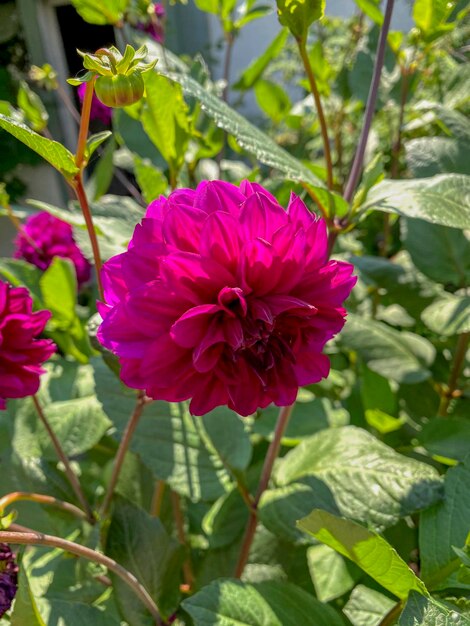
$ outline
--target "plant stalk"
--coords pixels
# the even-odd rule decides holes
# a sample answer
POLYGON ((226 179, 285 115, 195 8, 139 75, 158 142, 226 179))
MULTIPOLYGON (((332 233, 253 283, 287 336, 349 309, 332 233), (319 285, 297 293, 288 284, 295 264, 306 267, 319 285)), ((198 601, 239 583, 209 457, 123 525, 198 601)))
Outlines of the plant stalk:
POLYGON ((146 403, 144 391, 139 391, 136 404, 133 412, 127 424, 117 452, 111 477, 100 512, 103 517, 106 517, 109 512, 110 507, 115 488, 132 438, 141 416, 146 403))
POLYGON ((358 183, 362 170, 365 152, 373 118, 374 116, 380 82, 381 75, 383 67, 388 33, 390 28, 391 19, 394 5, 394 0, 387 0, 383 23, 380 34, 374 67, 373 76, 369 92, 363 124, 357 149, 354 158, 350 174, 345 189, 344 197, 350 203, 358 183))
POLYGON ((90 524, 94 524, 96 521, 90 506, 85 496, 78 479, 71 466, 70 462, 65 453, 58 439, 49 423, 36 395, 33 395, 32 398, 36 411, 48 434, 59 459, 64 466, 65 472, 72 487, 83 510, 85 511, 87 519, 90 524))
POLYGON ((447 389, 441 397, 440 405, 438 411, 438 417, 447 417, 450 402, 458 387, 458 380, 463 367, 470 338, 470 332, 466 332, 461 334, 458 339, 456 350, 447 388, 447 389))
POLYGON ((239 579, 242 575, 248 559, 250 550, 256 530, 257 522, 257 509, 261 498, 269 483, 274 463, 280 450, 282 437, 286 429, 293 411, 294 404, 281 408, 279 414, 273 439, 269 447, 262 471, 258 489, 253 504, 247 528, 244 536, 240 553, 235 572, 235 577, 239 579))
POLYGON ((40 545, 53 547, 97 563, 104 566, 118 576, 128 585, 147 608, 151 614, 157 626, 165 626, 157 606, 145 588, 132 573, 127 570, 111 558, 82 545, 54 536, 45 534, 13 524, 8 531, 0 531, 0 541, 8 544, 27 545, 40 545))
POLYGON ((42 505, 50 505, 69 513, 82 520, 88 520, 87 515, 81 509, 70 503, 62 501, 54 497, 42 494, 23 492, 13 492, 0 498, 0 516, 5 509, 5 508, 19 501, 28 501, 35 502, 42 505))
MULTIPOLYGON (((187 547, 187 544, 184 526, 184 519, 181 507, 180 495, 171 490, 170 492, 175 523, 179 543, 183 546, 187 547)), ((185 591, 190 592, 194 585, 194 576, 192 570, 190 558, 189 559, 189 552, 187 557, 183 563, 183 572, 185 583, 185 591)))
POLYGON ((316 107, 323 141, 324 153, 326 163, 327 179, 327 184, 329 189, 333 189, 333 170, 328 130, 320 95, 310 61, 307 52, 305 40, 301 39, 297 39, 297 43, 299 51, 310 86, 316 107))

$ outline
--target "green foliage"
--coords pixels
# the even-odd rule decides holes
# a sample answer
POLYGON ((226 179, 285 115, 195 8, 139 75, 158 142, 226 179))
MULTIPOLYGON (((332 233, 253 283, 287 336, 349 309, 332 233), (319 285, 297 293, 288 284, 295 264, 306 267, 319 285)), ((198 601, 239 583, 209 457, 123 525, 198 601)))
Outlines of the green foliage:
POLYGON ((288 28, 292 35, 298 40, 305 41, 307 36, 308 30, 312 23, 323 17, 325 8, 325 0, 277 0, 278 15, 280 23, 288 28))

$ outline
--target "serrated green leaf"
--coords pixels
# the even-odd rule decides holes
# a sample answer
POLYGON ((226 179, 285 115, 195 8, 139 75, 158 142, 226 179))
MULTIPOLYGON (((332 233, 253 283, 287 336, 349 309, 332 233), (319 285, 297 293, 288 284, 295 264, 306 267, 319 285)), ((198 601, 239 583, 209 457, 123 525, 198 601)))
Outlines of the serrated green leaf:
POLYGON ((358 353, 370 369, 383 377, 400 383, 413 384, 426 380, 431 374, 428 368, 433 363, 435 356, 435 349, 429 341, 415 334, 403 331, 400 332, 383 323, 371 320, 367 320, 354 315, 349 315, 346 325, 341 335, 340 340, 341 345, 358 353))
POLYGON ((342 621, 339 615, 330 607, 321 603, 306 592, 290 583, 269 581, 256 584, 243 583, 237 580, 226 579, 215 581, 182 603, 183 608, 192 618, 195 626, 267 626, 297 626, 310 623, 320 626, 342 626, 342 621))
POLYGON ((298 522, 298 527, 305 532, 311 534, 318 540, 334 549, 355 563, 378 583, 397 597, 403 599, 407 598, 410 591, 415 590, 424 595, 428 595, 426 588, 423 583, 406 564, 390 544, 384 538, 349 520, 335 516, 325 511, 315 510, 308 516, 298 522))
POLYGON ((402 613, 398 622, 399 626, 470 626, 470 619, 467 617, 437 601, 413 591, 410 596, 402 613))
POLYGON ((75 163, 72 153, 59 143, 38 134, 24 124, 0 114, 0 127, 15 137, 38 154, 47 161, 63 175, 66 179, 70 180, 79 171, 75 163))
POLYGON ((423 311, 421 318, 425 325, 431 330, 439 335, 447 337, 457 335, 466 332, 470 332, 470 296, 461 296, 450 294, 446 294, 446 296, 437 300, 423 311))
POLYGON ((461 547, 465 544, 470 528, 470 457, 467 457, 465 462, 447 471, 444 483, 445 494, 442 502, 422 513, 419 528, 419 534, 421 569, 421 575, 431 590, 444 584, 447 578, 460 567, 460 562, 451 546, 461 547))
MULTIPOLYGON (((441 498, 442 482, 437 471, 430 466, 399 454, 366 431, 352 425, 338 429, 325 430, 304 441, 278 461, 274 474, 274 480, 278 486, 283 487, 312 478, 324 484, 331 501, 342 514, 380 529, 393 525, 402 517, 432 504, 441 498)), ((326 510, 332 510, 330 503, 326 510)))
POLYGON ((376 590, 367 587, 363 585, 357 585, 353 590, 343 610, 345 614, 354 626, 380 626, 383 619, 396 604, 393 600, 376 590))
POLYGON ((375 186, 369 193, 366 201, 361 210, 373 209, 405 216, 412 218, 418 218, 432 223, 455 228, 470 229, 470 176, 458 174, 443 174, 429 178, 394 181, 388 180, 382 182, 375 186))
MULTIPOLYGON (((111 523, 107 534, 106 553, 136 576, 156 602, 164 618, 168 618, 177 608, 180 597, 180 569, 185 554, 178 542, 168 535, 160 520, 122 498, 118 497, 115 501, 111 523)), ((118 577, 111 574, 117 603, 122 617, 133 626, 141 626, 153 623, 146 608, 132 590, 118 577)))

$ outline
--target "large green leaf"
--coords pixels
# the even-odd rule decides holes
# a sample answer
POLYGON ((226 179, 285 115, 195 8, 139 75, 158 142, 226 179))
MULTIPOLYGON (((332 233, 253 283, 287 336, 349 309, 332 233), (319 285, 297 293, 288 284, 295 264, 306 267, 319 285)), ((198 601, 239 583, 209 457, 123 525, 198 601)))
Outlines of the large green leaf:
POLYGON ((446 285, 450 284, 459 287, 465 287, 470 284, 470 235, 466 232, 456 228, 451 228, 418 220, 410 219, 406 221, 404 241, 404 246, 409 252, 415 266, 424 274, 436 282, 446 285), (433 254, 428 254, 431 249, 433 254))
MULTIPOLYGON (((189 413, 185 404, 154 402, 147 406, 135 432, 131 444, 131 450, 137 453, 156 478, 167 481, 175 491, 194 500, 215 500, 222 495, 230 488, 231 480, 219 457, 207 450, 197 426, 197 422, 189 413)), ((119 435, 121 435, 135 407, 136 397, 135 392, 125 388, 100 359, 96 359, 94 365, 97 394, 106 413, 116 426, 119 435)))
POLYGON ((337 598, 343 595, 354 587, 361 574, 360 570, 356 566, 330 547, 323 544, 310 546, 307 551, 307 561, 317 597, 321 602, 328 602, 337 598))
POLYGON ((373 209, 401 215, 408 217, 421 219, 440 225, 457 228, 470 228, 470 176, 455 174, 445 174, 428 178, 396 181, 388 180, 382 182, 375 186, 368 194, 366 203, 362 206, 361 210, 373 209))
POLYGON ((384 377, 400 383, 411 384, 417 383, 427 379, 430 375, 429 366, 433 363, 435 356, 435 350, 432 344, 426 339, 415 334, 403 331, 400 332, 383 323, 362 318, 356 315, 349 315, 346 325, 341 335, 340 340, 341 345, 358 353, 370 369, 384 377))
MULTIPOLYGON (((179 601, 180 568, 184 555, 181 546, 168 535, 160 520, 149 515, 144 511, 122 498, 116 498, 111 523, 107 536, 106 553, 136 576, 154 600, 165 618, 175 611, 179 601)), ((122 616, 126 621, 134 626, 150 625, 154 623, 145 607, 132 590, 118 577, 111 574, 117 603, 122 616)))
POLYGON ((412 176, 416 178, 425 178, 445 173, 467 174, 469 170, 468 166, 470 155, 470 149, 468 143, 468 138, 459 140, 447 137, 423 137, 408 141, 405 145, 407 165, 410 169, 412 176))
POLYGON ((427 596, 426 588, 423 583, 405 563, 394 549, 384 538, 360 525, 350 521, 320 510, 314 510, 309 516, 299 521, 298 525, 300 529, 312 535, 318 540, 334 549, 354 562, 378 583, 397 597, 404 600, 412 589, 427 596))
POLYGON ((395 605, 395 602, 388 597, 378 591, 362 585, 357 585, 353 590, 343 610, 345 614, 354 626, 380 626, 383 619, 395 605))
POLYGON ((206 114, 213 119, 217 126, 234 136, 241 147, 253 155, 262 163, 278 170, 284 174, 288 179, 308 183, 315 186, 324 186, 323 182, 313 174, 309 168, 275 143, 271 138, 212 93, 206 89, 195 80, 187 75, 170 72, 167 77, 181 85, 185 94, 198 100, 206 114))
POLYGON ((142 110, 141 119, 144 128, 148 136, 160 152, 169 165, 171 171, 177 174, 184 162, 185 153, 190 135, 190 125, 188 115, 188 108, 183 98, 181 87, 165 77, 149 71, 146 75, 146 96, 142 110))
POLYGON ((431 589, 445 583, 446 579, 459 567, 460 562, 454 551, 453 546, 459 548, 464 546, 470 530, 470 457, 467 457, 466 461, 456 467, 449 469, 445 478, 445 495, 444 500, 422 514, 419 528, 420 534, 421 575, 431 589))
POLYGON ((399 626, 470 626, 470 619, 449 608, 440 602, 424 596, 419 593, 412 591, 398 622, 399 626))
POLYGON ((33 299, 34 305, 37 310, 42 304, 42 298, 40 286, 40 279, 43 273, 37 267, 25 261, 17 259, 0 258, 0 276, 7 281, 13 286, 27 286, 33 299))
POLYGON ((213 448, 214 452, 222 461, 225 466, 231 469, 238 470, 242 470, 246 469, 250 462, 252 454, 252 448, 249 436, 242 419, 231 410, 225 407, 219 407, 199 419, 208 438, 205 442, 208 449, 213 448))
POLYGON ((436 417, 425 424, 418 436, 418 441, 426 450, 432 454, 449 459, 454 459, 460 461, 464 461, 469 452, 470 430, 470 420, 447 417, 436 417))
POLYGON ((269 581, 256 584, 248 584, 235 580, 226 579, 213 582, 190 598, 184 601, 182 605, 192 618, 195 626, 298 626, 302 624, 315 624, 315 626, 342 626, 343 622, 339 615, 329 606, 321 603, 303 590, 290 583, 269 581))
MULTIPOLYGON (((429 506, 441 497, 442 483, 437 471, 430 466, 399 454, 366 431, 351 425, 345 428, 325 430, 305 440, 281 459, 277 464, 274 474, 275 483, 283 488, 313 478, 326 486, 323 498, 327 505, 323 506, 304 497, 302 507, 325 508, 333 512, 332 506, 336 506, 342 514, 378 528, 384 528, 392 525, 402 517, 429 506)), ((320 490, 313 484, 313 491, 319 498, 320 490)))
POLYGON ((438 299, 423 311, 421 318, 424 323, 429 329, 438 334, 446 337, 460 334, 466 332, 470 332, 470 296, 460 296, 451 294, 447 294, 443 297, 438 299))
POLYGON ((129 0, 72 0, 72 4, 83 19, 91 24, 102 25, 110 24, 117 25, 122 19, 124 13, 129 3, 129 0))
POLYGON ((452 12, 454 3, 444 0, 415 0, 413 10, 413 16, 416 26, 422 31, 423 35, 427 38, 439 35, 448 30, 449 26, 446 22, 452 12))
POLYGON ((38 134, 24 124, 0 114, 0 127, 15 137, 42 157, 60 172, 65 178, 70 179, 78 172, 72 153, 59 143, 38 134))

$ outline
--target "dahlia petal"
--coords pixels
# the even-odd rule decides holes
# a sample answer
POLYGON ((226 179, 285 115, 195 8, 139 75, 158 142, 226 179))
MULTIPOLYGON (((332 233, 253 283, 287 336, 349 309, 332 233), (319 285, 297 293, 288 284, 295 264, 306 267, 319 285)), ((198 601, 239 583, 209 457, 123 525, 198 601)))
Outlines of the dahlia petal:
POLYGON ((194 207, 199 209, 208 214, 212 213, 216 211, 225 212, 238 216, 241 204, 245 201, 245 197, 235 185, 224 181, 202 181, 197 188, 194 203, 194 207))
POLYGON ((125 296, 128 290, 124 278, 122 271, 122 263, 125 253, 114 256, 104 263, 101 272, 101 277, 103 286, 105 302, 109 305, 117 305, 125 296))
POLYGON ((328 234, 326 224, 324 220, 315 220, 306 231, 306 248, 308 252, 305 260, 306 269, 316 269, 328 262, 328 234))
POLYGON ((181 251, 198 252, 201 234, 207 215, 205 212, 198 209, 187 207, 178 207, 168 211, 163 221, 162 231, 166 243, 181 251))
POLYGON ((247 180, 243 180, 240 185, 240 192, 247 198, 252 195, 257 194, 262 194, 268 198, 272 203, 278 204, 277 200, 268 190, 264 188, 259 184, 255 182, 251 182, 247 180))
POLYGON ((260 238, 270 242, 274 233, 280 228, 286 224, 288 220, 286 212, 278 203, 271 200, 265 195, 260 193, 255 193, 247 198, 241 207, 240 216, 241 233, 245 241, 249 241, 258 238, 260 238))
POLYGON ((192 292, 196 300, 195 305, 215 299, 220 289, 226 286, 235 286, 235 279, 231 273, 221 265, 212 259, 202 258, 196 254, 188 252, 176 252, 161 259, 161 273, 166 283, 174 287, 176 291, 183 287, 192 292))
POLYGON ((316 383, 328 376, 330 369, 330 363, 329 358, 325 355, 320 353, 314 354, 308 351, 305 351, 297 354, 294 369, 297 379, 298 385, 301 386, 316 383))
POLYGON ((238 232, 238 223, 234 216, 228 213, 218 211, 211 214, 207 219, 201 234, 200 245, 200 253, 204 256, 208 257, 216 261, 233 272, 236 270, 240 253, 241 244, 238 232))
POLYGON ((200 343, 209 331, 209 326, 212 319, 215 314, 222 310, 218 305, 199 305, 188 310, 173 323, 170 333, 172 339, 181 347, 190 348, 194 347, 200 343))
POLYGON ((136 329, 126 309, 125 304, 122 304, 113 308, 106 317, 101 324, 97 334, 97 338, 103 346, 112 351, 119 351, 120 357, 135 358, 139 358, 143 356, 148 347, 148 337, 142 332, 141 328, 136 329))
POLYGON ((298 298, 282 294, 277 294, 270 296, 268 295, 264 297, 264 301, 274 316, 279 315, 288 311, 297 316, 305 316, 310 317, 316 314, 318 310, 316 307, 298 298))
POLYGON ((228 395, 225 387, 217 377, 213 376, 205 380, 205 384, 195 391, 189 407, 192 414, 199 416, 204 415, 208 413, 218 406, 227 404, 228 400, 228 395))
POLYGON ((308 209, 304 202, 296 194, 292 193, 291 194, 287 209, 287 213, 289 217, 289 222, 294 226, 297 231, 300 228, 304 229, 305 231, 309 229, 312 223, 316 221, 316 216, 311 212, 308 209))

